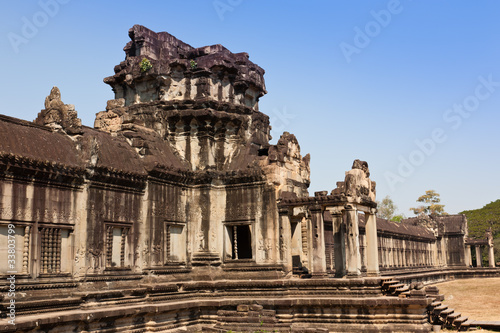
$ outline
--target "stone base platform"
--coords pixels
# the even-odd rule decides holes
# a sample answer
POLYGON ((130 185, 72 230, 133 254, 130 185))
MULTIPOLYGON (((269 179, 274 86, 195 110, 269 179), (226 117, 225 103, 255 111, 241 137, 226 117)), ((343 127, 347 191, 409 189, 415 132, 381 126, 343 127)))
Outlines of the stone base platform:
POLYGON ((432 300, 418 293, 404 298, 383 295, 380 278, 334 279, 313 279, 233 280, 154 283, 138 283, 135 289, 82 290, 70 289, 50 295, 50 290, 32 292, 33 300, 16 301, 16 325, 11 325, 5 317, 7 302, 3 300, 1 312, 5 316, 0 321, 0 332, 98 332, 102 333, 125 332, 315 332, 429 332, 431 327, 427 321, 426 310, 432 300), (44 292, 46 296, 43 300, 38 299, 36 294, 44 292))

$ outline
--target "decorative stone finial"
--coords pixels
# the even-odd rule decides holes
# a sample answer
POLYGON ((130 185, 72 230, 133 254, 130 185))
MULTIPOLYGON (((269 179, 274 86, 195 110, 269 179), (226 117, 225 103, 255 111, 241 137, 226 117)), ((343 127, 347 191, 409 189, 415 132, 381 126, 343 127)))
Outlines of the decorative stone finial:
POLYGON ((41 110, 34 122, 38 124, 50 127, 54 130, 60 130, 68 134, 73 135, 82 133, 82 126, 81 121, 77 116, 74 105, 70 104, 64 104, 61 99, 61 94, 58 87, 54 86, 51 90, 50 94, 46 97, 44 105, 45 105, 45 109, 41 110))

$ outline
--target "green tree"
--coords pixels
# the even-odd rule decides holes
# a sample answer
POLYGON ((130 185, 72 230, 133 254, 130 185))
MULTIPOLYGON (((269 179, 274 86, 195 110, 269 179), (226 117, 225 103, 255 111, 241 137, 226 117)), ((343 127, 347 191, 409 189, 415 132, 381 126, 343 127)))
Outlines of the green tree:
MULTIPOLYGON (((462 211, 460 214, 465 214, 467 218, 469 235, 470 238, 484 239, 486 231, 491 227, 494 240, 494 253, 496 262, 500 261, 500 199, 486 205, 479 209, 462 211)), ((487 261, 487 251, 483 251, 483 260, 487 261)))
POLYGON ((382 199, 382 201, 377 201, 377 217, 389 220, 391 220, 397 208, 392 199, 387 195, 387 196, 382 199))
POLYGON ((391 221, 395 222, 399 222, 399 223, 407 217, 403 214, 399 214, 394 216, 393 216, 391 220, 391 221))
POLYGON ((440 194, 439 194, 433 190, 427 190, 425 194, 421 196, 417 199, 417 203, 418 202, 424 203, 428 205, 421 205, 415 208, 409 208, 413 213, 417 215, 421 214, 432 215, 444 215, 448 214, 444 210, 444 205, 439 204, 440 200, 440 194))
POLYGON ((406 218, 403 214, 399 214, 395 215, 397 208, 392 199, 388 195, 381 200, 383 201, 377 201, 377 217, 389 220, 389 221, 400 222, 404 219, 406 218))

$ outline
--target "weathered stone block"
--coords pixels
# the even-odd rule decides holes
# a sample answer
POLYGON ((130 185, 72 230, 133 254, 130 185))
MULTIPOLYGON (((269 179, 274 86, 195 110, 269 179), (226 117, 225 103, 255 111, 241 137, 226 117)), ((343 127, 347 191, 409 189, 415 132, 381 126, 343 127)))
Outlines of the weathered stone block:
POLYGON ((249 310, 249 305, 243 304, 237 306, 237 311, 240 312, 248 312, 249 310))

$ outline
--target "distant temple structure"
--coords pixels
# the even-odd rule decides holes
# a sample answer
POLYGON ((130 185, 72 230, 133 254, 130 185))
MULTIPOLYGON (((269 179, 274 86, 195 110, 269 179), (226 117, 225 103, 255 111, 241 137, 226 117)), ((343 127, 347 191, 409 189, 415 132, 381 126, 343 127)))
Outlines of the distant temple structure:
MULTIPOLYGON (((275 146, 271 144, 269 117, 259 110, 258 101, 266 92, 262 68, 250 61, 247 53, 232 53, 220 44, 195 48, 164 32, 156 33, 138 24, 129 30, 131 40, 125 47, 126 59, 114 68, 115 74, 103 80, 112 87, 116 98, 107 102, 106 110, 97 114, 94 129, 82 125, 73 105, 63 103, 58 87, 53 87, 34 123, 0 115, 0 249, 1 257, 0 332, 178 332, 216 332, 268 330, 278 332, 397 331, 430 332, 429 309, 436 296, 432 289, 424 289, 422 283, 444 280, 449 277, 500 276, 494 265, 492 237, 484 241, 469 239, 465 215, 416 217, 398 223, 376 218, 376 183, 371 180, 367 162, 356 160, 335 189, 309 195, 310 172, 308 155, 302 157, 296 136, 285 131, 275 146), (472 249, 476 258, 481 258, 480 246, 489 248, 489 268, 473 268, 472 249), (15 326, 11 316, 10 277, 15 276, 15 326)), ((480 259, 473 266, 482 266, 480 259)))

